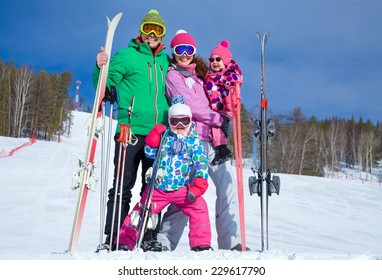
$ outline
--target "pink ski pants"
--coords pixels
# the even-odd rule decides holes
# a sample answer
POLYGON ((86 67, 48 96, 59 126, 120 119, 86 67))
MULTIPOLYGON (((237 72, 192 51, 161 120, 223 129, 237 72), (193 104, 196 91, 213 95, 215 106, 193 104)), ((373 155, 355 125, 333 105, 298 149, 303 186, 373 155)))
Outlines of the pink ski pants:
MULTIPOLYGON (((211 229, 207 204, 202 196, 198 197, 195 202, 189 202, 186 197, 188 188, 184 187, 175 191, 164 191, 156 189, 153 194, 152 201, 152 214, 156 214, 162 211, 168 204, 173 204, 187 216, 189 217, 189 242, 190 248, 197 247, 195 246, 207 247, 211 245, 211 229)), ((119 244, 128 246, 131 251, 136 244, 137 234, 137 228, 130 225, 130 221, 131 213, 125 219, 121 227, 119 238, 119 244)), ((148 192, 146 188, 139 203, 136 204, 133 210, 137 210, 141 213, 140 204, 144 204, 148 192)))

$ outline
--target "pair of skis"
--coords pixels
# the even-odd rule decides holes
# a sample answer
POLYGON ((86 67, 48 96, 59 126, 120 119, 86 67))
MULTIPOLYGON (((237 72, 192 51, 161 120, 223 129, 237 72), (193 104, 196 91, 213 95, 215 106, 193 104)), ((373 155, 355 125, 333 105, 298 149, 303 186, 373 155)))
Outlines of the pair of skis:
MULTIPOLYGON (((95 156, 98 139, 101 133, 103 128, 98 125, 103 120, 104 112, 105 94, 109 65, 109 61, 101 67, 96 92, 91 119, 89 127, 87 144, 86 146, 84 159, 81 163, 78 179, 76 186, 79 190, 77 205, 74 218, 70 241, 68 249, 68 252, 73 252, 76 248, 78 244, 81 227, 86 203, 89 186, 89 181, 90 183, 94 172, 95 156)), ((112 45, 115 31, 118 24, 122 16, 122 13, 118 13, 111 21, 107 17, 108 26, 105 45, 104 47, 106 53, 111 54, 112 45)), ((105 181, 108 175, 109 174, 102 173, 101 180, 105 181)), ((105 198, 101 196, 101 205, 105 199, 105 198)), ((102 159, 102 162, 108 162, 108 159, 102 159)), ((108 168, 103 168, 101 169, 105 170, 108 168)), ((102 185, 106 185, 103 181, 102 185)), ((110 110, 111 115, 112 110, 110 110)))
MULTIPOLYGON (((268 197, 273 193, 279 194, 280 186, 280 181, 279 177, 270 172, 268 168, 268 137, 274 136, 275 128, 273 121, 267 118, 268 102, 266 98, 265 83, 265 45, 270 33, 266 32, 263 37, 257 32, 261 47, 261 99, 260 103, 261 111, 261 120, 255 120, 255 137, 259 137, 260 165, 259 169, 252 169, 256 176, 249 177, 249 189, 251 195, 256 193, 260 196, 261 212, 261 251, 268 250, 268 197)), ((240 119, 241 108, 240 84, 236 83, 234 88, 231 92, 231 101, 233 105, 233 117, 234 145, 238 194, 238 198, 240 222, 240 227, 242 251, 246 250, 244 207, 242 160, 241 125, 241 117, 240 119)), ((255 145, 253 148, 258 149, 255 145)))
POLYGON ((265 70, 265 45, 270 34, 268 30, 262 37, 258 32, 257 35, 260 41, 261 49, 261 98, 260 103, 261 113, 260 120, 255 120, 255 127, 254 136, 259 138, 259 152, 260 159, 259 163, 260 165, 258 169, 252 169, 254 176, 249 177, 249 188, 251 196, 256 192, 260 198, 261 216, 261 247, 260 251, 269 250, 268 237, 268 197, 273 193, 279 194, 280 188, 280 179, 269 170, 268 165, 268 138, 274 136, 275 132, 275 126, 273 120, 267 118, 268 105, 268 101, 266 97, 265 70))

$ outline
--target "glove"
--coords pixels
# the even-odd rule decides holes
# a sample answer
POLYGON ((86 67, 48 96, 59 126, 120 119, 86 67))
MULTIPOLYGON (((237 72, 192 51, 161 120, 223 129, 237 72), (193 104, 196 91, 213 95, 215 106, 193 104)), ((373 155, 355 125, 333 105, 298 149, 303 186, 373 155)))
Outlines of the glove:
POLYGON ((224 104, 221 102, 220 101, 217 105, 217 109, 219 110, 223 110, 224 108, 224 104))
POLYGON ((194 181, 193 185, 189 185, 188 187, 189 189, 188 190, 187 197, 188 201, 192 202, 196 201, 197 198, 205 193, 208 187, 208 180, 198 177, 194 179, 194 181))
POLYGON ((161 138, 161 134, 166 131, 166 127, 165 126, 161 124, 157 124, 149 133, 146 137, 145 140, 145 144, 152 148, 157 148, 160 144, 161 138))
POLYGON ((228 136, 228 132, 230 124, 229 125, 230 121, 230 118, 226 116, 222 115, 223 121, 220 127, 227 138, 228 136))
POLYGON ((107 86, 105 89, 105 95, 103 101, 108 102, 110 102, 110 104, 114 104, 116 102, 117 98, 117 90, 115 86, 112 86, 110 90, 107 86))

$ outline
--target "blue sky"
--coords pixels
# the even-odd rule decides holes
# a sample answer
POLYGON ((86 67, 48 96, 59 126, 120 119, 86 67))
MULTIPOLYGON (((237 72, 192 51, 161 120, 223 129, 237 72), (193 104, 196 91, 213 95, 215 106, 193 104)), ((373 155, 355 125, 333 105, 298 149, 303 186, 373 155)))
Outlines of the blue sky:
POLYGON ((45 0, 31 1, 13 0, 3 2, 0 11, 0 32, 1 36, 0 55, 3 61, 13 60, 17 67, 23 64, 33 67, 36 73, 42 68, 49 72, 69 70, 73 73, 74 83, 70 90, 70 96, 75 96, 75 80, 81 80, 80 95, 92 106, 94 93, 91 77, 96 54, 105 41, 106 25, 105 15, 112 17, 119 12, 124 12, 114 38, 113 53, 128 44, 129 39, 137 36, 141 19, 150 9, 157 9, 166 21, 167 33, 163 43, 168 46, 177 29, 185 29, 195 37, 198 45, 198 53, 207 59, 211 50, 223 39, 229 39, 233 56, 243 70, 244 82, 242 89, 242 100, 248 109, 258 106, 260 99, 260 45, 255 33, 271 32, 266 48, 266 76, 267 96, 272 114, 290 114, 295 107, 300 107, 307 117, 315 116, 321 119, 328 117, 359 118, 375 122, 382 119, 380 112, 382 105, 382 33, 380 29, 382 25, 382 2, 378 0, 284 0, 196 0, 185 2, 174 0, 129 1, 125 0, 102 1, 98 0, 45 0))

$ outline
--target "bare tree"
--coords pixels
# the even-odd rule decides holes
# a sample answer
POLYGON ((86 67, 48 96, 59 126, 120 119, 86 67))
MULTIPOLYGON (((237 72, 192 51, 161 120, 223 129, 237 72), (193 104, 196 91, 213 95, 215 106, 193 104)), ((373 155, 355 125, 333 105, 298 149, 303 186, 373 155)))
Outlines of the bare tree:
POLYGON ((11 86, 11 76, 13 65, 7 63, 3 64, 0 58, 0 135, 9 135, 10 129, 10 114, 11 110, 10 106, 11 86))
POLYGON ((300 163, 298 175, 302 175, 302 173, 303 167, 307 165, 306 162, 306 157, 305 159, 306 154, 310 148, 309 144, 315 136, 315 128, 313 125, 307 124, 306 124, 304 128, 305 131, 302 144, 301 153, 300 163))
MULTIPOLYGON (((371 177, 371 181, 372 179, 372 175, 374 159, 374 155, 378 147, 379 142, 376 136, 376 131, 371 123, 369 122, 370 123, 366 123, 363 133, 365 134, 365 137, 363 137, 364 142, 365 164, 365 170, 366 174, 370 173, 371 177)), ((367 175, 366 176, 366 180, 368 180, 367 175)))
POLYGON ((328 166, 329 164, 329 159, 330 155, 328 146, 328 142, 326 134, 325 128, 321 127, 321 128, 318 135, 319 135, 319 156, 321 159, 321 163, 323 168, 328 166))
POLYGON ((329 123, 328 134, 329 145, 330 153, 330 162, 331 170, 333 173, 338 166, 337 155, 337 147, 338 149, 337 142, 338 136, 339 124, 338 119, 331 119, 333 120, 329 123))
POLYGON ((337 143, 338 147, 339 158, 338 158, 341 163, 346 162, 346 157, 347 139, 347 124, 345 120, 339 120, 338 135, 338 139, 337 143))
POLYGON ((21 131, 23 124, 23 120, 24 110, 31 88, 32 81, 33 77, 33 71, 26 66, 22 66, 17 69, 15 77, 13 84, 14 93, 12 101, 13 101, 12 105, 13 117, 13 136, 20 137, 21 135, 21 131))

